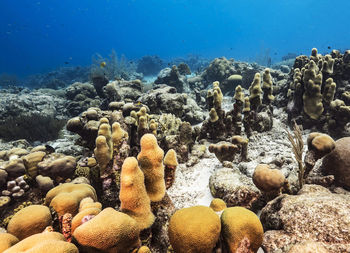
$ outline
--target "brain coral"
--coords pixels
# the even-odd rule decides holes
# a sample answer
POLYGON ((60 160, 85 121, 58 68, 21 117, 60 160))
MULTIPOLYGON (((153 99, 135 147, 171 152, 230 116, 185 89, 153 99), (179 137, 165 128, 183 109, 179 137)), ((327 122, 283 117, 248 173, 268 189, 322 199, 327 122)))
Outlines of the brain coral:
POLYGON ((4 253, 41 253, 45 252, 56 253, 79 253, 77 247, 73 244, 66 242, 64 237, 62 234, 55 232, 47 232, 43 233, 35 234, 21 241, 10 248, 4 251, 4 253))
POLYGON ((2 252, 9 248, 15 244, 19 242, 18 238, 17 238, 13 235, 9 233, 0 233, 0 252, 2 252))
POLYGON ((23 240, 25 238, 37 233, 41 233, 46 227, 51 225, 52 220, 50 211, 48 207, 41 205, 33 205, 26 207, 16 213, 10 221, 7 228, 8 232, 16 236, 19 240, 23 240))
POLYGON ((45 205, 53 207, 60 217, 66 213, 70 213, 74 216, 78 213, 79 205, 81 200, 87 197, 91 197, 95 201, 97 200, 97 196, 94 188, 87 184, 80 184, 66 183, 55 187, 48 192, 45 199, 45 205))
POLYGON ((127 215, 117 211, 112 208, 106 208, 100 212, 97 216, 81 225, 75 229, 73 236, 81 246, 94 249, 103 250, 110 252, 128 252, 135 247, 140 246, 139 233, 139 229, 136 221, 127 215))
POLYGON ((241 241, 248 240, 249 244, 249 249, 253 252, 257 252, 262 243, 264 231, 261 223, 258 217, 251 211, 245 208, 241 207, 231 207, 224 210, 221 216, 222 231, 222 235, 231 252, 233 253, 237 250, 240 245, 241 241))
POLYGON ((193 206, 195 207, 184 208, 177 211, 175 213, 170 220, 168 232, 171 245, 176 253, 211 253, 219 238, 220 234, 221 226, 219 217, 211 208, 203 206, 193 206))

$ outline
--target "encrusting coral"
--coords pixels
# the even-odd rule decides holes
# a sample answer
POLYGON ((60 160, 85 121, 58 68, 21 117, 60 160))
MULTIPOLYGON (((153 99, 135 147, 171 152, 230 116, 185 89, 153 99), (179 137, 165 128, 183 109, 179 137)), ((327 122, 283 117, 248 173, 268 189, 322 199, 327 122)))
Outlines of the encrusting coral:
POLYGON ((121 203, 121 208, 120 210, 136 220, 140 230, 143 230, 150 227, 154 223, 155 218, 151 211, 150 204, 150 200, 147 194, 146 189, 144 182, 144 177, 143 173, 139 168, 137 160, 133 157, 128 157, 124 162, 121 173, 121 184, 119 196, 121 203))
POLYGON ((163 163, 164 152, 158 145, 156 137, 152 134, 145 134, 141 139, 140 143, 141 147, 141 150, 137 157, 140 167, 143 172, 145 176, 145 184, 148 196, 152 202, 157 202, 162 200, 165 194, 164 166, 163 163))

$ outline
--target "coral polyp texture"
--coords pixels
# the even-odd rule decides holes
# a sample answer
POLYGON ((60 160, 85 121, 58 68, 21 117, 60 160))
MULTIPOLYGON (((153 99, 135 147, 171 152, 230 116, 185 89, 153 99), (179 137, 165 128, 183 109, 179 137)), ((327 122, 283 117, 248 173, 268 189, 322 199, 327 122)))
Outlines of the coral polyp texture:
POLYGON ((171 245, 176 253, 211 253, 215 246, 219 238, 221 229, 220 218, 212 209, 204 206, 195 206, 193 207, 185 208, 177 211, 170 219, 169 228, 168 232, 171 245))
POLYGON ((162 200, 165 194, 164 166, 163 163, 164 152, 158 145, 156 137, 152 134, 145 134, 140 141, 141 150, 137 157, 140 167, 143 172, 145 176, 145 184, 148 196, 152 202, 157 202, 162 200))
POLYGON ((152 225, 155 219, 155 218, 151 211, 150 204, 150 200, 147 194, 146 189, 144 182, 145 181, 143 172, 141 170, 138 165, 138 161, 133 157, 128 157, 124 162, 122 167, 121 178, 121 186, 119 196, 121 203, 121 211, 127 214, 136 220, 140 230, 146 229, 152 225))
POLYGON ((263 227, 258 217, 251 211, 242 207, 231 207, 224 210, 221 216, 221 220, 222 234, 224 241, 230 252, 237 252, 239 247, 245 248, 251 252, 257 252, 263 241, 263 233, 264 235, 263 227), (241 246, 242 242, 246 246, 241 246))

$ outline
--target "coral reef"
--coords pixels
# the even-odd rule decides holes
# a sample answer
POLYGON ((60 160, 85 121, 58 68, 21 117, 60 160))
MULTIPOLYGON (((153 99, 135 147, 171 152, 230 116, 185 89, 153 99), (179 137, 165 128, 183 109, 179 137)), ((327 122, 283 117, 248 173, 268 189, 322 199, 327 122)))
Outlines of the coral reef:
POLYGON ((138 62, 143 73, 152 75, 161 70, 154 84, 147 76, 147 84, 135 70, 136 64, 117 58, 115 54, 108 60, 98 56, 94 61, 89 82, 78 80, 66 88, 29 90, 21 87, 9 87, 0 91, 0 119, 6 129, 0 133, 0 178, 0 249, 6 252, 79 252, 209 252, 259 252, 263 250, 270 253, 297 252, 349 252, 349 161, 350 51, 339 52, 334 50, 328 55, 322 56, 314 48, 310 56, 297 56, 292 67, 284 66, 287 62, 278 63, 275 69, 224 58, 214 59, 207 67, 201 58, 175 59, 163 70, 147 56, 138 62), (24 120, 37 119, 37 122, 20 122, 24 120), (64 129, 61 125, 70 118, 64 129))
POLYGON ((349 122, 350 116, 348 105, 342 99, 346 98, 347 71, 345 71, 347 65, 346 54, 342 55, 339 51, 333 50, 331 54, 324 55, 318 54, 317 48, 313 48, 310 57, 303 55, 296 58, 293 68, 290 74, 290 81, 288 93, 289 100, 287 110, 290 122, 293 118, 298 124, 302 124, 306 128, 317 127, 315 128, 335 134, 344 130, 345 125, 349 122))

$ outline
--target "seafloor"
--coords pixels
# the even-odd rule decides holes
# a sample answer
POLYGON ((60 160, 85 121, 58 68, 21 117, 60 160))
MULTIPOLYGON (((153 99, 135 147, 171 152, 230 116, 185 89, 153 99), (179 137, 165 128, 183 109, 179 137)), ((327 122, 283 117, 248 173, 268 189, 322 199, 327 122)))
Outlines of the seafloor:
POLYGON ((350 252, 350 50, 343 52, 335 50, 323 56, 313 49, 310 56, 297 56, 290 66, 279 64, 270 69, 258 65, 218 57, 205 67, 192 74, 188 64, 178 63, 163 69, 153 79, 136 73, 125 73, 112 80, 110 69, 103 67, 93 69, 89 81, 72 83, 58 89, 44 87, 31 89, 15 86, 3 87, 0 94, 0 252, 10 253, 27 252, 114 252, 237 253, 266 252, 271 253, 322 252, 350 252))

